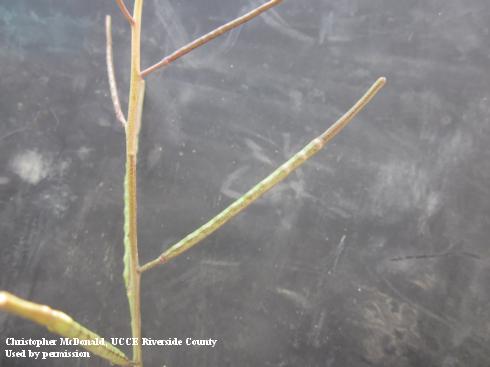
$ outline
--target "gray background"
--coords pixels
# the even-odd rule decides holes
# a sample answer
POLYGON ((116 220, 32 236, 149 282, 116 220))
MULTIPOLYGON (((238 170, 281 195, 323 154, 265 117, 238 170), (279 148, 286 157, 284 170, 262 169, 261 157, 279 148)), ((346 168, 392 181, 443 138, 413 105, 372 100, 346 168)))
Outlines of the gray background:
MULTIPOLYGON (((289 1, 241 28, 234 31, 148 78, 140 151, 140 253, 142 261, 149 260, 222 209, 323 130, 346 110, 378 76, 385 75, 389 83, 368 108, 328 147, 286 181, 193 250, 163 267, 145 274, 143 281, 143 335, 155 338, 177 337, 218 338, 217 348, 145 347, 146 366, 214 366, 488 366, 490 362, 489 333, 490 139, 490 5, 487 0, 388 0, 289 1)), ((124 145, 123 129, 114 118, 105 71, 104 14, 112 13, 116 67, 122 103, 126 107, 128 86, 129 30, 113 1, 0 0, 0 288, 64 311, 106 337, 129 335, 127 303, 122 283, 122 192, 124 145)), ((179 46, 259 4, 253 1, 146 1, 144 12, 143 65, 148 66, 179 46)), ((41 338, 52 335, 30 322, 0 314, 2 353, 5 336, 41 338)), ((106 366, 105 362, 95 357, 86 362, 74 359, 40 362, 1 359, 0 366, 106 366)))

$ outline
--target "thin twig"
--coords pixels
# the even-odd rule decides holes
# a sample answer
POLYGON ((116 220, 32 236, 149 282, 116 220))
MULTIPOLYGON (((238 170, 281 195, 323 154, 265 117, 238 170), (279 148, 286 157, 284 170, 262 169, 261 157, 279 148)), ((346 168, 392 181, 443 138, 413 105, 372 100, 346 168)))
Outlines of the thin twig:
POLYGON ((144 77, 160 68, 164 67, 198 47, 203 45, 226 32, 231 30, 254 18, 274 6, 282 2, 282 0, 272 0, 258 7, 244 15, 237 18, 196 39, 169 55, 165 57, 159 62, 149 67, 141 72, 141 76, 144 77))
POLYGON ((76 338, 82 340, 94 341, 94 343, 80 346, 116 365, 127 366, 131 364, 130 360, 126 357, 124 353, 106 341, 103 343, 96 343, 103 338, 75 321, 68 315, 60 311, 52 309, 48 306, 30 302, 15 296, 7 292, 0 291, 0 310, 6 311, 10 313, 32 321, 45 327, 50 331, 63 337, 70 338, 76 338))
POLYGON ((125 117, 122 111, 118 94, 117 90, 117 86, 115 76, 113 59, 112 42, 111 19, 110 15, 106 15, 106 23, 105 21, 106 29, 106 60, 108 77, 110 89, 111 98, 113 103, 114 110, 117 118, 125 128, 127 122, 125 117))
POLYGON ((387 80, 383 77, 378 79, 356 104, 322 134, 313 140, 276 170, 219 214, 201 227, 188 235, 164 252, 157 258, 140 267, 140 272, 146 271, 156 266, 167 262, 195 245, 211 234, 236 215, 243 210, 269 190, 286 178, 289 174, 314 155, 321 149, 336 135, 363 109, 382 87, 387 80))
POLYGON ((123 0, 116 0, 116 2, 120 9, 124 17, 127 19, 131 26, 132 26, 135 24, 135 20, 134 19, 131 15, 123 0))

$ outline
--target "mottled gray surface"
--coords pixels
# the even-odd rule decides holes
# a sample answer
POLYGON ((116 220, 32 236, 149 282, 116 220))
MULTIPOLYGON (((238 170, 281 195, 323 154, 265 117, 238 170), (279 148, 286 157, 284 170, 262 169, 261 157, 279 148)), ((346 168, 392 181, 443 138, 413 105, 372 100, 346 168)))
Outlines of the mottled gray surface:
MULTIPOLYGON (((273 191, 196 248, 166 266, 146 274, 143 280, 143 334, 155 338, 175 337, 218 338, 217 348, 146 347, 145 365, 174 367, 271 366, 352 367, 375 366, 486 366, 490 365, 489 263, 490 212, 490 5, 487 0, 365 1, 291 1, 148 78, 140 154, 140 227, 141 259, 148 260, 219 211, 330 124, 381 74, 390 81, 380 95, 329 147, 273 191)), ((123 132, 113 115, 105 72, 103 19, 106 13, 113 14, 116 68, 123 105, 127 103, 129 32, 113 1, 0 0, 0 288, 62 310, 106 336, 129 336, 127 304, 122 283, 122 224, 123 132)), ((146 66, 195 37, 259 4, 255 1, 146 1, 144 15, 143 62, 146 66)), ((0 336, 40 338, 51 334, 26 321, 0 314, 0 336)), ((47 363, 0 359, 0 366, 106 366, 105 362, 93 357, 90 361, 52 360, 47 363)))

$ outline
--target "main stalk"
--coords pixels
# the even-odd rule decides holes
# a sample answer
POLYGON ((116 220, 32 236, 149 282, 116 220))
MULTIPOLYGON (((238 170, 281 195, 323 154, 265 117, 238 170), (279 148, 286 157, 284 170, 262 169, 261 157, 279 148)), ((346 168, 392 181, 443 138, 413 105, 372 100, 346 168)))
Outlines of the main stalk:
POLYGON ((141 110, 144 93, 144 81, 141 76, 140 70, 141 26, 143 0, 134 0, 133 21, 131 25, 131 72, 128 116, 126 128, 126 166, 125 189, 125 278, 130 311, 132 336, 138 341, 133 347, 133 360, 135 366, 142 367, 141 334, 140 280, 137 238, 137 163, 138 135, 141 122, 141 110))

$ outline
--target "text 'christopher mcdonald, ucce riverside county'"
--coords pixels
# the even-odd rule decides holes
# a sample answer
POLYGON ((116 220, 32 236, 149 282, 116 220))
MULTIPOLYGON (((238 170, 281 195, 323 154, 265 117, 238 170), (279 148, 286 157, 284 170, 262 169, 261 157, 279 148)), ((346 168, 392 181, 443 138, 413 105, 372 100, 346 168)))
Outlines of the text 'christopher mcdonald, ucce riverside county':
MULTIPOLYGON (((92 339, 88 340, 75 338, 68 338, 48 339, 44 338, 40 339, 22 338, 10 338, 5 339, 5 344, 9 346, 33 346, 37 347, 46 346, 57 346, 78 345, 82 346, 93 345, 104 345, 108 342, 115 346, 126 345, 138 345, 138 338, 111 338, 107 341, 103 338, 92 339)), ((214 348, 219 340, 210 338, 206 339, 196 339, 189 337, 182 339, 176 337, 165 339, 156 339, 144 337, 141 340, 141 346, 205 346, 214 348)))

